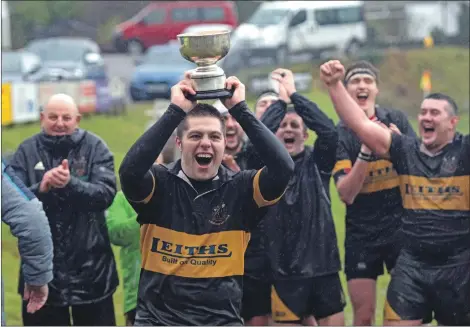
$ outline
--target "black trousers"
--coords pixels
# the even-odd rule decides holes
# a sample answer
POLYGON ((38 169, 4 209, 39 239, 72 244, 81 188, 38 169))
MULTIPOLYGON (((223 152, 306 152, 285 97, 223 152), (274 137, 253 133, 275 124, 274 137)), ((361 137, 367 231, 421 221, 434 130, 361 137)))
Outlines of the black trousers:
POLYGON ((90 304, 76 305, 64 307, 51 306, 46 304, 45 306, 33 314, 29 314, 26 310, 27 302, 23 301, 22 310, 23 325, 26 326, 107 326, 116 326, 115 313, 112 295, 102 301, 90 304))

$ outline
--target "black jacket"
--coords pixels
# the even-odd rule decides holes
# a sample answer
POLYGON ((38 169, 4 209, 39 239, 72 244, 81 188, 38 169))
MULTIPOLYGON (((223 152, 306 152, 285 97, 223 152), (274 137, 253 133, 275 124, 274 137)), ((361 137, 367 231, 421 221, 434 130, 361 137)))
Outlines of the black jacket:
POLYGON ((280 142, 253 115, 243 101, 230 109, 230 113, 239 123, 253 143, 260 157, 270 163, 260 170, 243 171, 234 173, 221 165, 215 178, 202 181, 190 180, 182 170, 180 161, 167 168, 153 164, 173 131, 186 117, 186 112, 172 103, 160 119, 136 141, 125 157, 119 170, 123 192, 138 214, 138 220, 141 225, 142 270, 140 280, 136 319, 136 325, 242 325, 241 309, 244 254, 250 232, 268 207, 279 201, 292 174, 294 163, 280 142))
MULTIPOLYGON (((119 283, 114 258, 109 239, 105 219, 105 211, 111 204, 116 193, 116 182, 113 156, 103 141, 92 133, 79 129, 70 136, 50 136, 42 132, 24 141, 19 147, 10 164, 21 179, 39 199, 42 203, 50 224, 54 247, 54 278, 49 284, 49 297, 47 303, 51 305, 62 306, 91 303, 112 295, 119 283), (52 189, 46 193, 39 193, 39 186, 44 174, 49 170, 60 165, 63 159, 68 159, 72 180, 62 189, 52 189)), ((19 293, 23 293, 23 283, 20 275, 19 293)))
MULTIPOLYGON (((284 195, 276 205, 269 208, 268 213, 255 230, 252 237, 256 242, 250 242, 247 251, 247 256, 255 257, 254 253, 261 253, 267 249, 274 279, 307 278, 336 273, 341 269, 336 233, 332 214, 329 189, 332 170, 334 166, 338 139, 338 134, 334 123, 319 109, 317 105, 298 93, 294 93, 290 98, 297 114, 301 116, 307 128, 315 132, 317 136, 314 147, 305 147, 304 151, 293 158, 295 165, 295 170, 284 195)), ((272 105, 265 113, 261 119, 268 129, 276 133, 287 111, 286 103, 280 100, 272 105)), ((246 149, 249 151, 247 165, 249 169, 254 169, 263 164, 249 144, 246 149)))

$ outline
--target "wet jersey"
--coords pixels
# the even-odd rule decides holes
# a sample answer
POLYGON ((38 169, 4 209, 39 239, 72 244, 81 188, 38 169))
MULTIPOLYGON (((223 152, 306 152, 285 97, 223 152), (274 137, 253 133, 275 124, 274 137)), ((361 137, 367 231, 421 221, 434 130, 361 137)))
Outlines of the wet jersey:
MULTIPOLYGON (((368 174, 359 193, 352 204, 346 206, 346 243, 353 242, 365 242, 378 245, 393 241, 396 232, 401 225, 401 217, 403 213, 399 188, 399 178, 390 160, 373 157, 372 161, 368 163, 368 174)), ((360 151, 361 143, 359 138, 341 121, 338 125, 338 131, 340 139, 337 150, 337 161, 333 173, 333 177, 336 182, 350 171, 355 163, 360 151)), ((404 113, 392 109, 376 107, 376 118, 388 126, 393 122, 404 135, 416 136, 404 113)))
POLYGON ((295 165, 294 175, 289 182, 287 190, 277 205, 268 209, 267 218, 265 222, 267 234, 269 256, 275 280, 284 279, 308 278, 335 273, 341 269, 335 227, 332 216, 330 198, 324 185, 329 185, 331 175, 327 172, 323 172, 318 169, 315 156, 312 148, 306 147, 305 151, 293 158, 295 165))
POLYGON ((442 151, 436 155, 431 156, 421 151, 421 142, 416 138, 393 134, 390 150, 391 159, 400 179, 400 188, 403 205, 407 213, 403 220, 403 230, 406 236, 405 248, 425 261, 445 261, 469 248, 470 246, 470 136, 457 133, 453 141, 444 147, 442 151))

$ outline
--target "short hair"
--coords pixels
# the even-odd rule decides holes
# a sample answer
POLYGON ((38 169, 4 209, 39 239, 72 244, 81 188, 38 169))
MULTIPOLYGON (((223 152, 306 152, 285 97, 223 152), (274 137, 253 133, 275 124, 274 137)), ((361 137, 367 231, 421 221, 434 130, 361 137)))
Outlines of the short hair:
POLYGON ((308 130, 308 128, 303 119, 302 116, 300 116, 297 112, 294 107, 290 106, 288 107, 287 107, 286 111, 286 115, 292 113, 290 114, 295 114, 299 116, 302 120, 302 121, 304 132, 307 132, 308 130))
POLYGON ((176 134, 178 138, 182 138, 183 134, 188 128, 188 124, 187 122, 189 118, 194 117, 212 117, 217 118, 220 122, 223 135, 225 135, 226 130, 225 125, 225 119, 218 109, 213 106, 209 104, 202 103, 198 103, 191 111, 189 111, 183 121, 178 125, 176 134))
POLYGON ((376 81, 377 85, 379 82, 379 70, 371 63, 368 61, 362 60, 354 63, 346 69, 343 82, 345 86, 353 76, 357 74, 368 74, 374 77, 376 81))
POLYGON ((458 107, 455 101, 449 96, 445 94, 437 92, 436 92, 434 93, 433 93, 426 95, 424 99, 431 99, 438 100, 442 100, 447 102, 450 108, 450 110, 448 110, 449 114, 456 116, 458 113, 458 107))
POLYGON ((267 96, 277 97, 278 99, 279 95, 275 90, 269 89, 261 92, 258 96, 255 102, 255 112, 259 101, 263 98, 267 96))

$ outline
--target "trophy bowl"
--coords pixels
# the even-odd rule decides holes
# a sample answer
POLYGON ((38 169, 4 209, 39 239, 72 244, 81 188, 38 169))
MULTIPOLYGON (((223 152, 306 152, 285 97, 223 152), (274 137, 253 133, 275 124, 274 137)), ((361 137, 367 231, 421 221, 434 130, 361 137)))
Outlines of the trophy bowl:
POLYGON ((219 31, 212 31, 181 34, 177 35, 180 45, 180 52, 183 58, 196 64, 197 68, 191 71, 190 77, 193 83, 193 86, 196 92, 195 96, 188 96, 194 98, 194 100, 215 99, 231 97, 233 95, 233 91, 225 89, 225 83, 226 77, 224 71, 215 64, 229 53, 230 45, 230 31, 225 30, 219 31))

